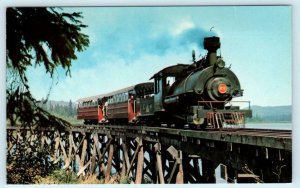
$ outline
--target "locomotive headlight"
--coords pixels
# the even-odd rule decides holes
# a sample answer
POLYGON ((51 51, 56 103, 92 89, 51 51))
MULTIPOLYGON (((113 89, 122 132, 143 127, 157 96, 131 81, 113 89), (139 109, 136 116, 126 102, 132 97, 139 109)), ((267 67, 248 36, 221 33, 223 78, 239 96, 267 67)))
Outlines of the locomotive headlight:
POLYGON ((218 85, 218 92, 221 94, 223 94, 227 92, 227 85, 224 83, 222 83, 218 85))
POLYGON ((218 58, 218 60, 216 62, 217 67, 221 69, 223 69, 225 66, 225 62, 220 58, 218 58))
POLYGON ((207 82, 207 86, 206 86, 208 97, 212 100, 225 100, 230 98, 232 94, 233 91, 231 87, 231 82, 225 77, 213 77, 207 82))

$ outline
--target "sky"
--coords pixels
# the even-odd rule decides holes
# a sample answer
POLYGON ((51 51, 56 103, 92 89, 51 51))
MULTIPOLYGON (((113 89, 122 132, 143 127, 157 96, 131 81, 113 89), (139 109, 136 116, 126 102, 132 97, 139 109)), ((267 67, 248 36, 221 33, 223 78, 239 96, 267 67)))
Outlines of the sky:
POLYGON ((77 7, 73 8, 65 7, 62 11, 75 12, 82 12, 82 22, 89 27, 82 31, 89 36, 90 46, 83 52, 77 53, 78 59, 72 62, 71 73, 72 77, 66 77, 64 71, 60 68, 52 80, 46 75, 43 67, 31 67, 27 72, 32 93, 38 99, 46 98, 52 83, 54 84, 50 93, 50 100, 76 101, 81 98, 109 92, 142 82, 147 82, 151 76, 163 68, 180 63, 190 64, 192 59, 192 50, 194 49, 198 58, 207 55, 202 45, 204 36, 219 36, 221 41, 221 48, 217 53, 223 57, 227 67, 230 66, 232 71, 238 76, 245 96, 235 99, 250 101, 252 105, 270 106, 287 105, 292 105, 292 6, 186 6, 184 7, 77 7))

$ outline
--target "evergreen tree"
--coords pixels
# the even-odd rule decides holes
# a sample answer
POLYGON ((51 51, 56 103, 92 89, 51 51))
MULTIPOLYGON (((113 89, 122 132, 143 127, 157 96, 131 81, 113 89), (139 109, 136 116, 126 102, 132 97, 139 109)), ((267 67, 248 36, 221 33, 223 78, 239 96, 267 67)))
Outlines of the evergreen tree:
POLYGON ((69 116, 73 116, 73 107, 71 99, 69 102, 68 109, 68 114, 69 116))
POLYGON ((53 106, 51 101, 49 101, 49 111, 52 112, 53 112, 53 106))
POLYGON ((7 117, 11 125, 15 125, 19 122, 24 126, 30 126, 34 125, 45 126, 70 126, 70 124, 62 119, 56 117, 52 115, 38 105, 38 101, 32 96, 25 72, 29 66, 38 65, 43 65, 52 79, 55 71, 60 65, 66 71, 66 75, 71 76, 70 72, 71 62, 77 58, 76 52, 85 50, 89 43, 88 36, 82 33, 81 29, 87 26, 81 23, 80 18, 82 18, 81 14, 77 12, 71 13, 62 12, 62 9, 41 7, 30 8, 14 7, 10 7, 6 9, 6 34, 7 32, 6 40, 7 48, 6 52, 7 78, 7 87, 6 91, 7 97, 7 117))

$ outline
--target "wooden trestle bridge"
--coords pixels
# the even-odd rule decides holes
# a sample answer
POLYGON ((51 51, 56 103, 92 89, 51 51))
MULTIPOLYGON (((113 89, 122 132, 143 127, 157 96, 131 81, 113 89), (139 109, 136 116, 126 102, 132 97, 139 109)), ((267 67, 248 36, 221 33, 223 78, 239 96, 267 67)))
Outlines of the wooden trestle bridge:
POLYGON ((37 143, 40 149, 47 148, 50 152, 49 162, 55 163, 64 169, 74 170, 78 176, 84 176, 88 174, 95 174, 103 178, 108 182, 111 176, 118 173, 120 177, 127 177, 135 183, 209 183, 216 183, 216 174, 215 170, 219 165, 221 177, 230 182, 292 182, 292 144, 291 131, 287 130, 227 129, 202 131, 198 130, 176 129, 160 127, 155 127, 120 125, 111 125, 107 126, 97 125, 92 126, 74 125, 69 129, 41 128, 30 129, 11 127, 7 127, 7 152, 13 153, 16 146, 22 142, 37 143))

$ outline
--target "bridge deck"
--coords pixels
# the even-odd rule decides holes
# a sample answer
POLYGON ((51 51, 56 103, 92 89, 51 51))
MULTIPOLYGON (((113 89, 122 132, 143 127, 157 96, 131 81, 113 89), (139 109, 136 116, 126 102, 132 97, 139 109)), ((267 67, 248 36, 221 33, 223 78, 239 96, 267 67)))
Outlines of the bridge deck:
MULTIPOLYGON (((134 137, 141 136, 150 141, 158 141, 162 137, 170 136, 181 137, 180 141, 184 140, 188 138, 197 139, 203 139, 213 141, 229 142, 230 143, 251 145, 255 146, 266 147, 277 149, 281 149, 289 151, 292 151, 292 130, 283 130, 261 129, 233 129, 209 130, 200 130, 178 129, 162 127, 135 126, 127 125, 87 125, 76 124, 68 131, 77 132, 96 132, 102 134, 109 134, 113 135, 120 136, 134 137)), ((11 127, 6 128, 9 129, 16 129, 11 127)), ((51 130, 46 128, 38 128, 47 130, 45 129, 51 130)))
MULTIPOLYGON (((218 141, 239 144, 251 145, 255 146, 286 150, 288 151, 292 151, 292 130, 282 130, 260 129, 232 129, 210 130, 200 130, 178 129, 162 127, 135 126, 129 125, 91 125, 87 126, 85 125, 77 124, 67 131, 78 132, 96 132, 100 134, 109 134, 122 137, 123 136, 130 137, 134 138, 140 136, 147 140, 157 142, 163 137, 170 137, 177 138, 182 141, 189 139, 203 139, 213 141, 218 141)), ((46 127, 41 129, 47 129, 46 127)))

